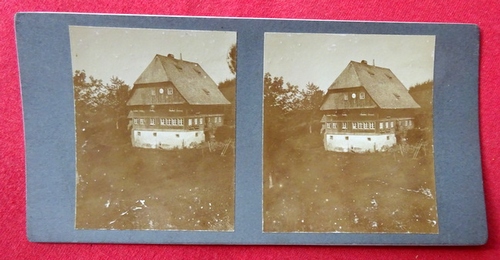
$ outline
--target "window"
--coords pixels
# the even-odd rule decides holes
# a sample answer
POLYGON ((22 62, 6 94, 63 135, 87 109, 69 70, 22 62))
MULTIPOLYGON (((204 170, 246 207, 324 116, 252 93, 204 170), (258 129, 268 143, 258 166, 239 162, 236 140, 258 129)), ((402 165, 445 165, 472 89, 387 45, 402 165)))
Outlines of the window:
POLYGON ((352 129, 356 129, 357 127, 357 123, 353 122, 352 125, 352 129))
POLYGON ((178 125, 183 126, 184 124, 184 120, 185 119, 181 118, 179 119, 178 120, 178 125))
POLYGON ((404 122, 405 127, 406 126, 408 126, 408 121, 406 119, 404 122))
POLYGON ((172 119, 171 118, 167 118, 167 125, 172 125, 172 119))
POLYGON ((370 122, 369 124, 369 128, 371 129, 375 129, 375 123, 374 122, 370 122))
POLYGON ((173 95, 174 91, 172 87, 168 87, 170 88, 167 88, 167 95, 173 95))
POLYGON ((135 125, 139 124, 139 120, 135 118, 133 120, 134 124, 137 124, 135 125))
POLYGON ((141 118, 139 122, 141 126, 142 125, 145 125, 145 119, 141 118))
POLYGON ((385 128, 389 128, 389 122, 385 122, 385 128))
POLYGON ((365 129, 369 129, 369 127, 368 122, 364 122, 363 124, 363 128, 365 129))
POLYGON ((395 127, 394 126, 394 122, 393 121, 389 122, 391 123, 391 128, 395 127))
POLYGON ((360 92, 359 95, 360 100, 361 99, 365 99, 365 92, 360 92))
POLYGON ((348 94, 346 93, 344 93, 343 96, 344 101, 347 101, 348 99, 348 94))
POLYGON ((408 120, 408 126, 412 126, 412 121, 410 120, 408 120))
POLYGON ((347 129, 347 124, 348 123, 344 122, 342 124, 342 129, 345 129, 343 130, 347 129))
POLYGON ((197 125, 198 125, 198 118, 195 118, 194 120, 194 124, 197 125))
POLYGON ((155 125, 155 118, 151 118, 150 121, 150 125, 155 125))
POLYGON ((192 124, 192 119, 190 119, 192 118, 188 119, 188 125, 191 126, 192 124))
POLYGON ((172 125, 175 125, 173 126, 177 125, 177 119, 173 118, 175 119, 172 119, 172 125))
POLYGON ((335 122, 333 123, 332 124, 332 129, 337 129, 337 123, 335 122))
POLYGON ((161 118, 160 120, 160 124, 162 125, 166 125, 166 119, 165 118, 161 118))
POLYGON ((326 123, 326 128, 329 129, 331 128, 331 124, 330 123, 326 123))
POLYGON ((379 128, 382 129, 384 128, 384 123, 382 122, 379 123, 379 128))
POLYGON ((156 90, 155 89, 151 89, 151 95, 156 95, 156 90))
POLYGON ((199 121, 200 124, 203 124, 203 118, 200 118, 199 121))
POLYGON ((160 94, 163 94, 164 93, 164 89, 162 88, 160 88, 159 91, 160 94))
POLYGON ((360 122, 357 123, 359 129, 363 129, 363 124, 360 122))

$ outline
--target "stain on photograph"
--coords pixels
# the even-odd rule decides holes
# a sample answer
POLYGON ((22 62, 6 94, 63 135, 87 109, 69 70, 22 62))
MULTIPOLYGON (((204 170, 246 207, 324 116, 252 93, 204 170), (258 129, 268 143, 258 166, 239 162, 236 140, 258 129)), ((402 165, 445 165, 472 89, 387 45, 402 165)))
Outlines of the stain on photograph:
POLYGON ((264 48, 264 115, 263 232, 405 233, 439 233, 434 168, 433 133, 433 86, 435 36, 419 35, 306 34, 295 33, 266 33, 264 48))
POLYGON ((236 55, 236 32, 87 27, 69 26, 75 107, 76 160, 76 206, 75 229, 130 230, 179 230, 234 231, 235 125, 236 55))

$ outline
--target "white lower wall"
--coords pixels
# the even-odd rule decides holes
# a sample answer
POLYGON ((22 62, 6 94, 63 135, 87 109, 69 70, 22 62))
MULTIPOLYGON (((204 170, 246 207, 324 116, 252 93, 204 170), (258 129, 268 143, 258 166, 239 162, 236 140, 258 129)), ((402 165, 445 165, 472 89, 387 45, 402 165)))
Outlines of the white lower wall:
POLYGON ((132 146, 137 147, 159 149, 172 149, 179 148, 177 149, 190 148, 197 144, 202 143, 205 139, 204 132, 200 130, 190 131, 168 131, 146 130, 132 130, 132 146))
POLYGON ((396 138, 394 133, 389 133, 385 134, 368 134, 364 135, 334 134, 324 134, 324 144, 325 150, 329 151, 344 152, 366 152, 383 151, 392 146, 396 144, 396 138))

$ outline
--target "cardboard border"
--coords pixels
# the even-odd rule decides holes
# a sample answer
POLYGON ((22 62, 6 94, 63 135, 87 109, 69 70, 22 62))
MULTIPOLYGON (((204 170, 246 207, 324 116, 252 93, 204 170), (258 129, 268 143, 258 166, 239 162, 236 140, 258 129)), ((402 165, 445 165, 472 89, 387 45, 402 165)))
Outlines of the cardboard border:
POLYGON ((480 157, 478 111, 478 75, 479 31, 476 25, 452 24, 387 23, 217 18, 79 14, 33 13, 21 13, 16 15, 16 31, 25 124, 27 196, 27 227, 29 240, 35 242, 145 243, 194 244, 281 244, 328 245, 481 245, 488 239, 480 157), (377 34, 436 35, 434 86, 434 134, 435 172, 440 234, 346 233, 262 233, 262 93, 264 32, 377 34), (69 25, 113 27, 237 31, 238 50, 236 160, 235 232, 103 230, 74 230, 75 191, 75 147, 72 72, 68 29, 69 25))

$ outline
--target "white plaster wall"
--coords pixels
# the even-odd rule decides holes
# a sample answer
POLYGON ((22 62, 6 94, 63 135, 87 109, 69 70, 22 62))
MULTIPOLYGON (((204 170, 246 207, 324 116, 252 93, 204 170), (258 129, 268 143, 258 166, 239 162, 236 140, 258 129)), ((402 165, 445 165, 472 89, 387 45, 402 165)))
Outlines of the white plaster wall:
POLYGON ((382 134, 378 135, 373 134, 361 135, 353 135, 345 134, 341 135, 327 134, 324 135, 324 142, 325 150, 329 151, 344 152, 368 152, 381 151, 396 144, 396 139, 395 134, 391 133, 386 134, 382 134), (372 140, 368 140, 369 137, 372 140), (348 137, 348 140, 345 138, 348 137))
POLYGON ((190 131, 164 131, 142 130, 134 130, 132 133, 132 143, 134 147, 151 148, 155 149, 159 148, 164 149, 173 149, 177 148, 181 149, 185 148, 189 148, 196 144, 202 143, 205 139, 205 136, 202 130, 190 131), (153 134, 156 133, 156 136, 153 134))

